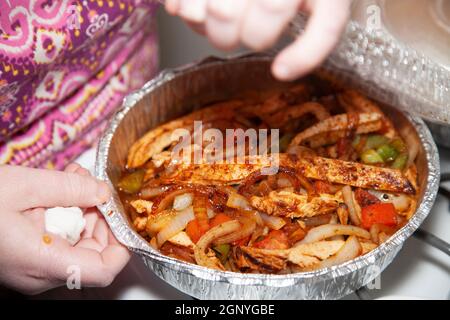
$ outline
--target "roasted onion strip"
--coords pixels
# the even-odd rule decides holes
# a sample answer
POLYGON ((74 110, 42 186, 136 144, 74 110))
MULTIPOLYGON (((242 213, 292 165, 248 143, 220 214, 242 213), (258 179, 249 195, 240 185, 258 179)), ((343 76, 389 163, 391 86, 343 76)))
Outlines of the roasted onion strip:
POLYGON ((325 224, 327 225, 322 225, 315 228, 311 229, 303 240, 297 244, 302 244, 311 243, 327 239, 332 237, 341 235, 356 236, 360 238, 367 239, 371 239, 371 235, 367 230, 357 227, 349 225, 325 224))
POLYGON ((228 234, 232 233, 236 231, 240 228, 241 224, 237 220, 233 220, 228 222, 223 223, 211 229, 206 233, 198 240, 197 245, 194 250, 195 259, 198 265, 218 270, 225 270, 223 266, 220 262, 215 256, 207 255, 206 251, 211 243, 220 238, 228 234))

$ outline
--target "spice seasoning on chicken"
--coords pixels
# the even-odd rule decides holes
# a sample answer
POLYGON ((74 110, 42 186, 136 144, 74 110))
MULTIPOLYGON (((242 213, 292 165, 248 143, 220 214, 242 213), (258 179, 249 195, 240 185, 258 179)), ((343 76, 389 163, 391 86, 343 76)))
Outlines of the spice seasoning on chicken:
POLYGON ((149 131, 130 148, 123 176, 117 187, 134 226, 151 245, 168 256, 213 269, 247 273, 267 273, 278 274, 309 271, 336 265, 368 253, 400 228, 413 215, 419 194, 415 161, 414 146, 407 145, 393 124, 377 104, 355 90, 339 89, 317 76, 310 76, 297 84, 211 105, 183 117, 164 124, 149 131), (208 143, 212 143, 206 130, 215 129, 214 139, 230 130, 249 133, 253 130, 266 130, 272 138, 275 132, 281 134, 278 145, 256 154, 246 140, 235 137, 230 146, 246 151, 238 157, 235 152, 215 149, 223 161, 193 163, 194 153, 208 153, 208 143), (179 128, 193 133, 198 122, 202 123, 202 133, 187 141, 187 152, 182 161, 172 155, 181 139, 171 139, 171 135, 179 128), (276 171, 265 170, 270 167, 276 171))

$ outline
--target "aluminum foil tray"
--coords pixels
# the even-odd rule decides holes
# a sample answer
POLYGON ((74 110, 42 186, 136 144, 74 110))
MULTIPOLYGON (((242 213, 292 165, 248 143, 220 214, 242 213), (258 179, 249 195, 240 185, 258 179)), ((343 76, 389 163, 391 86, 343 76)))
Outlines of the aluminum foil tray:
MULTIPOLYGON (((420 202, 417 211, 405 227, 400 230, 386 242, 370 253, 341 265, 311 272, 280 275, 243 274, 230 272, 218 271, 187 263, 162 255, 137 234, 130 225, 118 196, 115 192, 109 202, 99 207, 118 240, 143 258, 146 265, 161 278, 176 288, 194 297, 201 299, 338 299, 358 289, 371 281, 390 264, 402 247, 404 243, 426 218, 433 204, 438 190, 439 174, 439 162, 437 149, 428 129, 420 118, 403 114, 391 105, 397 105, 398 99, 389 102, 384 90, 374 86, 370 91, 371 97, 388 103, 382 108, 393 120, 401 134, 414 136, 420 143, 421 147, 417 161, 421 189, 420 202)), ((122 107, 114 117, 99 144, 96 166, 96 176, 113 186, 119 179, 121 170, 124 166, 129 147, 146 132, 159 124, 187 113, 208 103, 232 97, 243 91, 251 89, 264 89, 279 84, 270 74, 271 57, 262 55, 248 55, 229 59, 209 58, 201 62, 177 69, 164 71, 138 91, 128 96, 125 100, 122 107)), ((327 66, 340 80, 352 85, 358 79, 337 68, 327 66)))

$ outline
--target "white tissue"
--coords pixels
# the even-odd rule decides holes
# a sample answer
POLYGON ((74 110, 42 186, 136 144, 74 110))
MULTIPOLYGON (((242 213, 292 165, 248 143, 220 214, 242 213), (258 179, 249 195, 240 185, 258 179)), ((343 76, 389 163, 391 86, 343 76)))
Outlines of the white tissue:
POLYGON ((66 208, 62 207, 56 207, 54 208, 50 208, 45 211, 45 228, 47 232, 55 234, 60 236, 68 241, 71 245, 75 245, 80 239, 80 236, 86 225, 86 221, 83 217, 83 213, 81 209, 77 207, 70 207, 66 208))

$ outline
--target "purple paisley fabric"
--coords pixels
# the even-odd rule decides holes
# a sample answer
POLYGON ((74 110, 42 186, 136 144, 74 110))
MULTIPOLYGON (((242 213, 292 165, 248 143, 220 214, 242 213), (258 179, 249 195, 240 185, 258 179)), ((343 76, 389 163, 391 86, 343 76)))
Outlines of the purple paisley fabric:
POLYGON ((2 0, 0 4, 0 164, 25 165, 35 167, 62 168, 95 142, 105 126, 108 119, 120 104, 125 95, 141 86, 153 76, 157 68, 157 42, 154 17, 157 6, 156 1, 146 0, 2 0))

